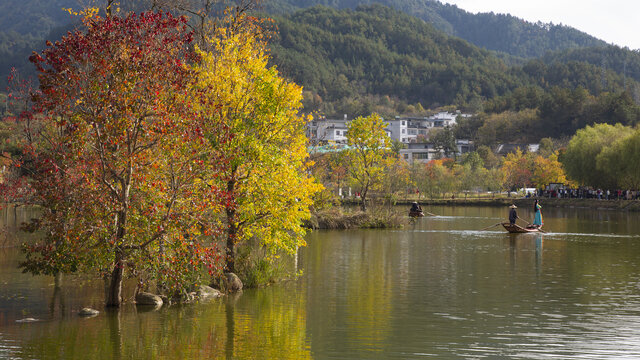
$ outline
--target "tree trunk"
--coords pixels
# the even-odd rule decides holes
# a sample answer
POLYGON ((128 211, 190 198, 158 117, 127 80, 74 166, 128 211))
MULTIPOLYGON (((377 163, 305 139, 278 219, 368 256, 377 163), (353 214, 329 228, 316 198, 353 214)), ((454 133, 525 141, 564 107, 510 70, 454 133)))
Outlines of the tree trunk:
POLYGON ((107 289, 106 300, 106 306, 111 307, 119 307, 122 302, 122 284, 124 269, 124 261, 122 253, 119 249, 116 252, 116 257, 110 279, 110 283, 107 289))
POLYGON ((238 229, 234 222, 235 222, 236 214, 235 210, 227 209, 227 217, 230 223, 228 227, 227 239, 226 244, 226 272, 235 272, 235 244, 237 237, 237 233, 238 229))
MULTIPOLYGON (((226 272, 235 272, 235 243, 237 239, 238 234, 237 219, 237 213, 235 205, 231 204, 226 206, 226 213, 228 225, 227 231, 226 252, 226 272)), ((236 181, 232 180, 227 182, 227 188, 228 194, 234 194, 236 181)))
POLYGON ((122 302, 122 285, 125 261, 123 250, 119 247, 126 234, 128 200, 129 186, 123 186, 124 192, 122 203, 123 203, 123 210, 118 212, 115 219, 116 229, 116 239, 115 258, 112 272, 110 278, 110 283, 107 289, 106 300, 106 306, 111 307, 119 307, 122 302))
POLYGON ((361 191, 361 195, 360 193, 361 199, 361 210, 364 212, 366 212, 367 208, 366 207, 366 200, 368 192, 368 184, 366 184, 361 191))
POLYGON ((362 211, 365 212, 366 212, 366 199, 365 197, 361 195, 361 206, 360 206, 362 211))

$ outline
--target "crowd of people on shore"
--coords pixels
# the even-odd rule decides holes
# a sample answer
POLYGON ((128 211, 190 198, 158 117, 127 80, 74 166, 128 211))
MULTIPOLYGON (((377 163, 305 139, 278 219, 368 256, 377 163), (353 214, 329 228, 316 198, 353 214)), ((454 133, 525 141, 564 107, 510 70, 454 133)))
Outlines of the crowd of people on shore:
POLYGON ((527 193, 527 197, 532 197, 532 195, 543 198, 564 198, 587 199, 610 200, 636 200, 640 199, 640 191, 636 190, 608 190, 585 188, 574 188, 570 189, 561 188, 557 189, 547 190, 538 189, 535 194, 527 193))

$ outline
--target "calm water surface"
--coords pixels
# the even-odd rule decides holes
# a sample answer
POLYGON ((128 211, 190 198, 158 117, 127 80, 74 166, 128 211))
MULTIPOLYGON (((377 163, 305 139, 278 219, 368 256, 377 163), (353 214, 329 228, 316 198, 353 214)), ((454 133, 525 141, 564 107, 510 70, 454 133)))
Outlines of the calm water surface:
MULTIPOLYGON (((96 318, 80 318, 76 313, 86 305, 102 310, 103 283, 78 277, 66 276, 57 288, 52 278, 23 275, 17 268, 21 255, 13 245, 19 236, 10 226, 27 218, 27 212, 1 213, 9 228, 0 241, 0 358, 17 359, 352 359, 639 359, 640 351, 640 214, 580 209, 544 209, 546 234, 508 235, 499 227, 478 231, 505 219, 508 209, 471 207, 435 207, 426 209, 440 216, 420 219, 401 230, 315 231, 308 236, 308 247, 301 249, 298 266, 305 274, 297 280, 206 303, 144 311, 128 304, 119 312, 102 311, 96 318), (18 322, 26 318, 36 318, 36 322, 18 322)), ((519 209, 520 217, 531 218, 530 209, 519 209)))

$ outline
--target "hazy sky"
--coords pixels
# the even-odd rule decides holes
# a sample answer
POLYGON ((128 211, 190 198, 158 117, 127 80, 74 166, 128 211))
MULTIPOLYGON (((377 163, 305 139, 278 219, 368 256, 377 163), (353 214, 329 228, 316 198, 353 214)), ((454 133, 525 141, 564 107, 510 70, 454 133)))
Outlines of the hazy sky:
POLYGON ((506 13, 532 22, 541 21, 546 23, 551 22, 570 26, 610 43, 635 49, 640 49, 640 0, 440 0, 446 3, 454 4, 463 9, 473 13, 482 12, 506 13))

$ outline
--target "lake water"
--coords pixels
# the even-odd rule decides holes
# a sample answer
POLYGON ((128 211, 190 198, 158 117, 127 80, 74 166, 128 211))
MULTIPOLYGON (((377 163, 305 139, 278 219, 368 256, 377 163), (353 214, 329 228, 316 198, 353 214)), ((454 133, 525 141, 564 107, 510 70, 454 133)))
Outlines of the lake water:
MULTIPOLYGON (((23 275, 16 267, 20 259, 19 249, 10 246, 17 235, 10 229, 0 242, 0 358, 17 359, 422 359, 640 359, 640 214, 586 209, 543 209, 547 233, 509 235, 500 227, 479 231, 506 218, 507 209, 476 207, 434 207, 425 209, 440 216, 423 218, 400 230, 315 231, 308 235, 308 246, 301 249, 298 266, 303 272, 301 278, 262 289, 246 290, 241 295, 199 304, 167 307, 156 311, 143 311, 130 304, 111 312, 103 310, 103 283, 67 276, 57 288, 52 278, 23 275), (96 318, 81 318, 76 313, 87 305, 102 311, 96 318), (26 318, 36 318, 38 322, 17 322, 26 318)), ((16 224, 12 212, 3 214, 5 224, 16 224)), ((530 209, 519 209, 519 216, 532 219, 530 209)), ((26 219, 26 212, 17 212, 18 222, 26 219)))

